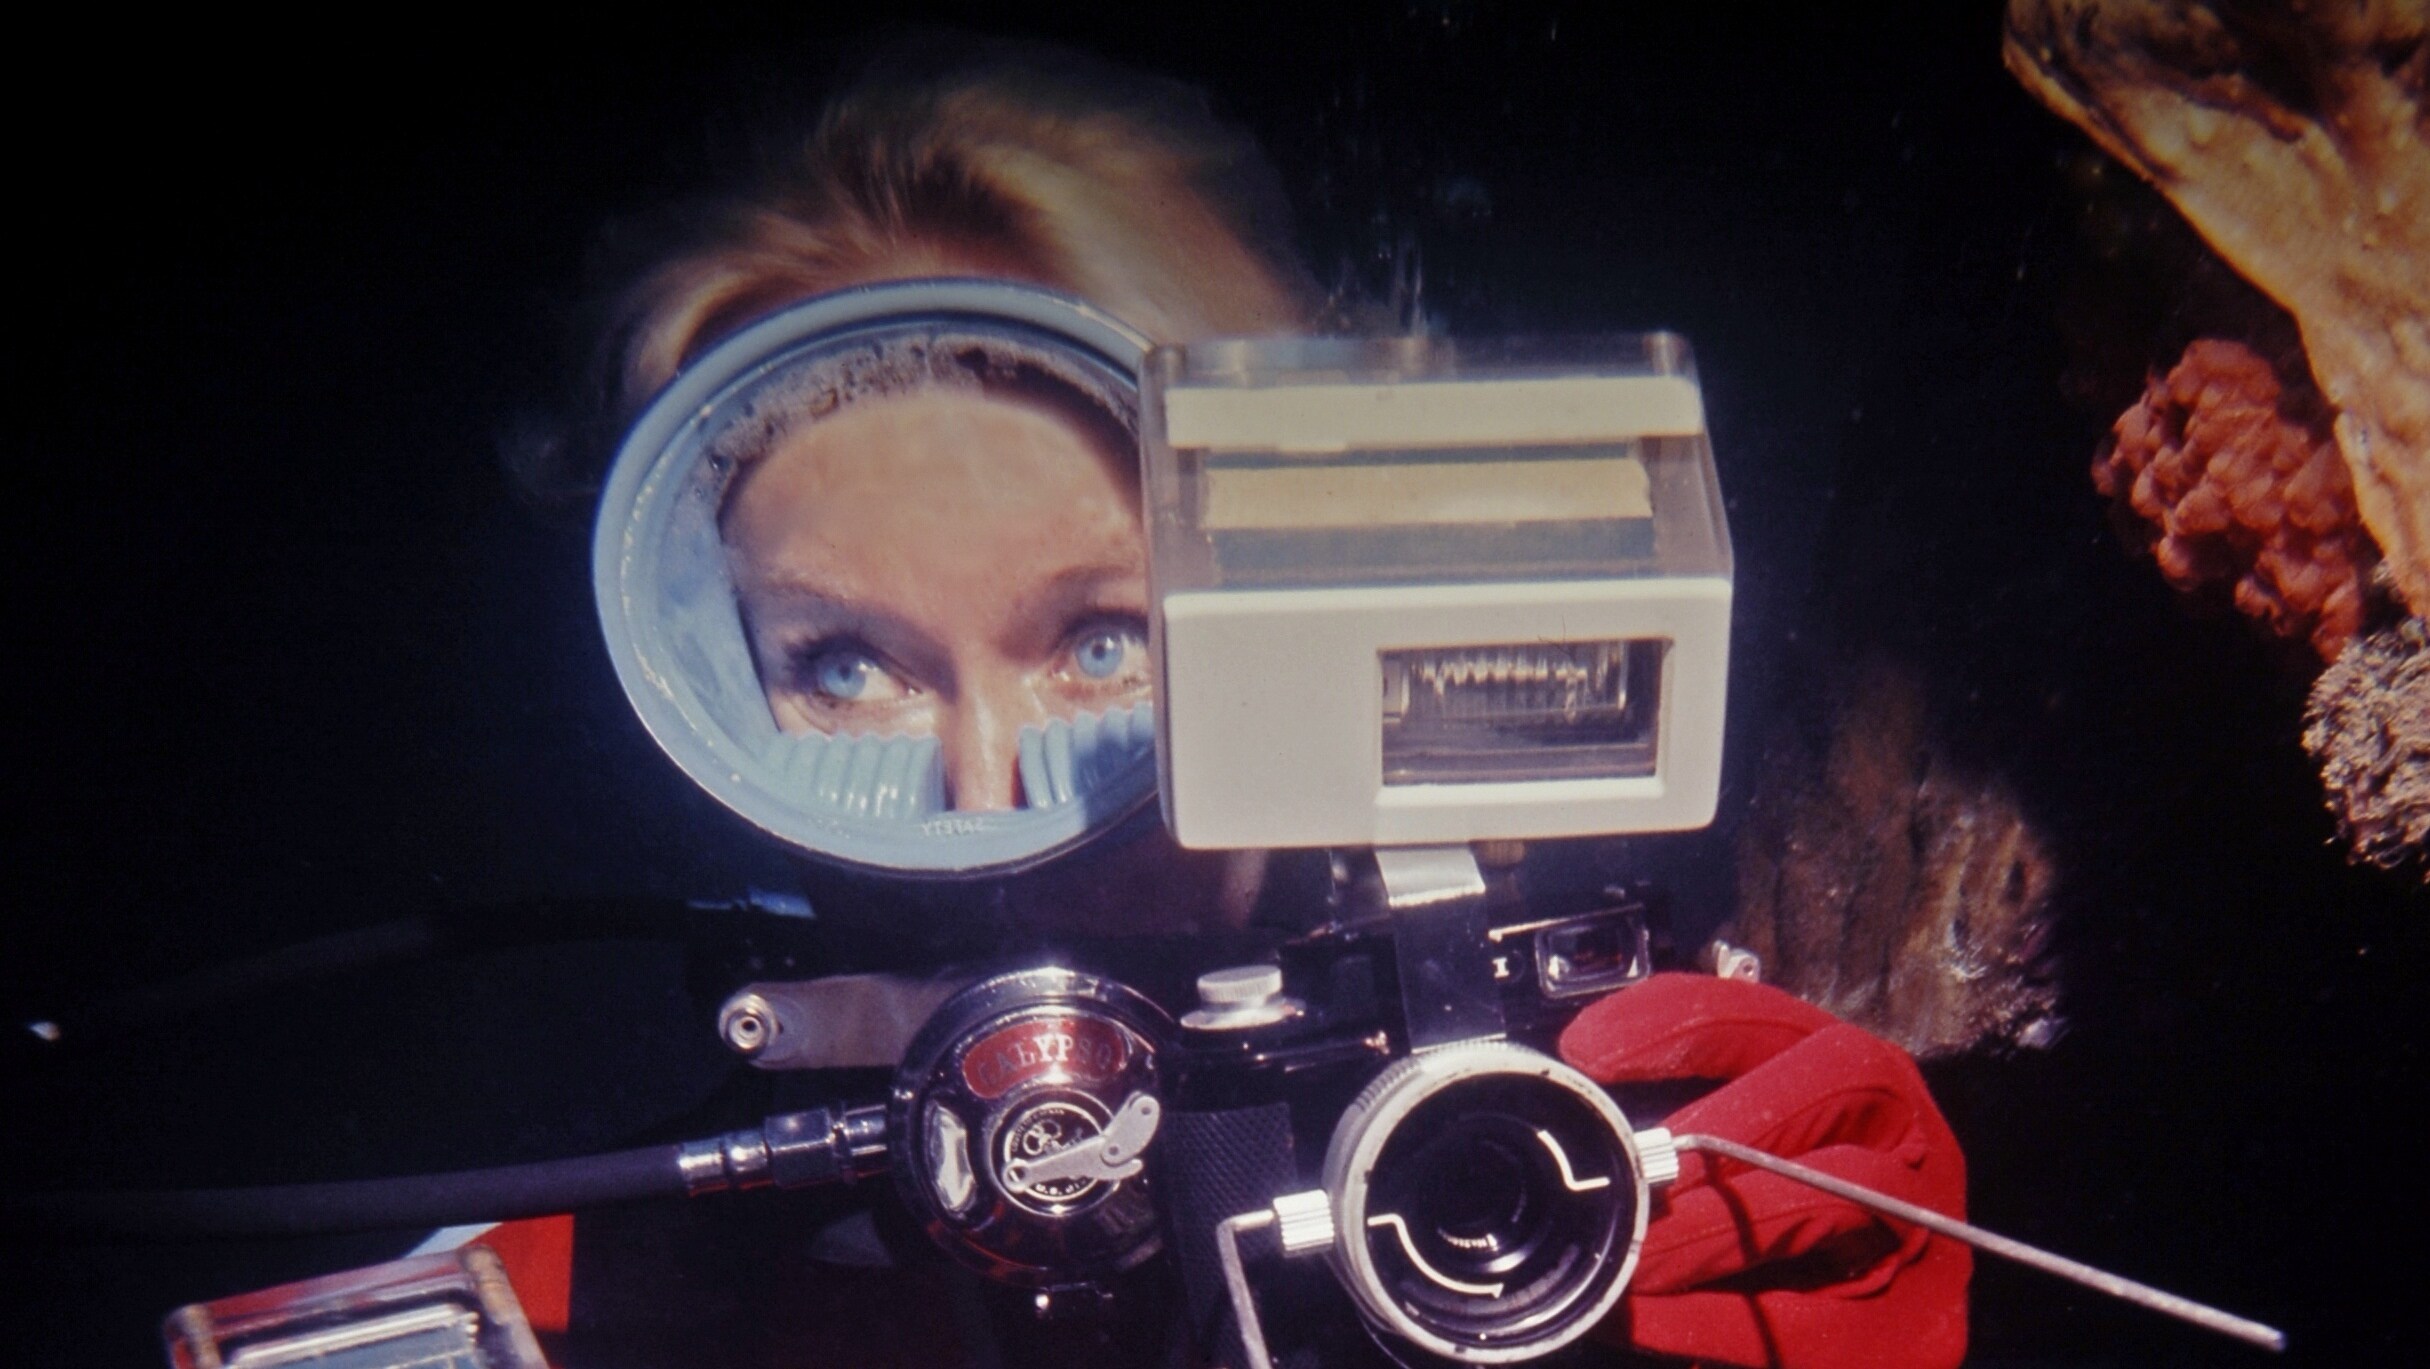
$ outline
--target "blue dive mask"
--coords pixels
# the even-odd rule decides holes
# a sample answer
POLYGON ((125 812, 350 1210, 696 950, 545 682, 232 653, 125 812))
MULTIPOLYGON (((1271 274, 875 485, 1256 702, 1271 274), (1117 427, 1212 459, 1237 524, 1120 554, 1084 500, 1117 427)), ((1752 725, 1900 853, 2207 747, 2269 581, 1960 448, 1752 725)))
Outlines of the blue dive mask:
POLYGON ((1048 387, 1135 435, 1145 338, 1081 301, 1034 287, 998 281, 933 280, 887 283, 820 296, 757 322, 699 356, 645 409, 625 440, 610 471, 593 543, 594 586, 609 651, 628 697, 657 743, 709 794, 760 828, 827 862, 897 874, 993 876, 1029 868, 1078 846, 1148 805, 1155 791, 1153 710, 1144 702, 1023 727, 1018 742, 1022 805, 1010 811, 950 811, 939 740, 928 736, 789 734, 779 729, 747 638, 719 519, 739 471, 786 434, 859 399, 933 386, 981 390, 1048 387))

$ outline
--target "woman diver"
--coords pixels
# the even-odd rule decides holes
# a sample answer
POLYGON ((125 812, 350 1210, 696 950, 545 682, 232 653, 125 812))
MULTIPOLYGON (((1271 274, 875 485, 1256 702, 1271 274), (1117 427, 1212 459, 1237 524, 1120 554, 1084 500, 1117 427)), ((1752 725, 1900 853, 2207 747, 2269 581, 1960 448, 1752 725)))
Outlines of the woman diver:
MULTIPOLYGON (((635 424, 609 485, 599 552, 602 608, 625 683, 655 737, 703 784, 756 825, 830 858, 805 870, 821 918, 841 943, 892 947, 846 960, 883 969, 1084 938, 1205 937, 1248 927, 1275 868, 1263 854, 1181 851, 1140 789, 1153 679, 1138 464, 1138 361, 1147 344, 1311 331, 1327 310, 1289 246, 1283 195, 1253 146, 1182 86, 1024 47, 867 72, 764 183, 694 216, 684 239, 619 298, 610 424, 635 424), (978 880, 934 881, 946 864, 978 880)), ((1600 1338, 1635 1351, 1746 1366, 1952 1365, 1964 1354, 1966 1247, 1799 1187, 1693 1157, 1652 1220, 1636 1278, 1600 1338)), ((1727 1081, 1678 1112, 1671 1125, 1730 1136, 1954 1215, 1963 1212, 1963 1158, 1909 1059, 1896 1049, 1770 989, 1680 974, 1621 991, 1580 1016, 1561 1040, 1567 1059, 1601 1081, 1727 1081)), ((903 1270, 784 1294, 856 1318, 835 1345, 795 1315, 801 1356, 936 1354, 935 1271, 903 1270), (889 1350, 887 1326, 923 1332, 889 1350), (909 1293, 911 1317, 880 1310, 909 1293)), ((630 1308, 577 1257, 567 1362, 614 1361, 630 1308)), ((1039 1334, 1038 1355, 1165 1353, 1170 1336, 1133 1318, 1126 1329, 1039 1334)), ((965 1345, 975 1363, 1018 1347, 965 1345)))

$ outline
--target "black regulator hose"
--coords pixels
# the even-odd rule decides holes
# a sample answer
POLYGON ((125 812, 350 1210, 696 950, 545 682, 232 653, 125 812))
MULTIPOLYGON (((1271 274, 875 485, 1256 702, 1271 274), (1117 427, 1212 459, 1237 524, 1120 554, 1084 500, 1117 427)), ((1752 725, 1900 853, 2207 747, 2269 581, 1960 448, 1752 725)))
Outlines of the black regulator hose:
POLYGON ((602 1155, 463 1171, 370 1180, 222 1189, 29 1194, 11 1204, 65 1225, 124 1234, 189 1235, 297 1235, 384 1228, 435 1227, 535 1216, 609 1203, 685 1193, 675 1144, 602 1155))
POLYGON ((771 1116, 763 1125, 701 1140, 652 1146, 593 1156, 434 1174, 354 1181, 202 1190, 62 1192, 11 1195, 5 1205, 18 1213, 64 1227, 111 1234, 217 1236, 289 1236, 363 1230, 440 1227, 545 1215, 614 1203, 768 1186, 797 1187, 848 1182, 884 1171, 886 1160, 882 1107, 830 1107, 771 1116))

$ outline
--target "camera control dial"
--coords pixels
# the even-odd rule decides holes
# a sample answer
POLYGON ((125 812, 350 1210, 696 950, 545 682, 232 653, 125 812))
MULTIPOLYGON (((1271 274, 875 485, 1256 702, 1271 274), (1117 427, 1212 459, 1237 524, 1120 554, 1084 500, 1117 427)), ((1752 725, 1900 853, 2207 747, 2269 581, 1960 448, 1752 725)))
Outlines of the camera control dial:
POLYGON ((1150 1258, 1162 1242, 1142 1156, 1156 1137, 1163 1110, 1157 1089, 1157 1044, 1171 1028, 1159 1009, 1134 991, 1091 975, 1050 967, 1003 975, 972 985, 944 1004, 912 1043, 897 1074, 889 1105, 889 1129, 905 1139, 903 1163, 895 1170, 899 1190, 934 1238, 958 1259, 994 1279, 1028 1287, 1062 1286, 1108 1277, 1150 1258))
POLYGON ((1284 977, 1278 965, 1251 964, 1208 971, 1197 978, 1200 1006, 1182 1015, 1183 1026, 1202 1031, 1234 1031, 1269 1026, 1298 1018, 1306 1011, 1303 1002, 1284 993, 1284 977))

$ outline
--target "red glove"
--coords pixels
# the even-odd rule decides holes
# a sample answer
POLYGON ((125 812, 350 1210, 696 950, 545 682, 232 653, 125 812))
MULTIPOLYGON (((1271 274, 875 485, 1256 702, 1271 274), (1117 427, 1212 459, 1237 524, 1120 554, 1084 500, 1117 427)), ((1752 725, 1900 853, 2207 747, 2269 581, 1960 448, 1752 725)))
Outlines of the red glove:
MULTIPOLYGON (((1690 1152, 1677 1182, 1659 1191, 1630 1291, 1599 1334, 1642 1351, 1760 1369, 1947 1369, 1964 1357, 1970 1249, 1797 1183, 1735 1162, 1690 1152)), ((1561 1057, 1602 1083, 1709 1078, 1730 1081, 1665 1121, 1673 1133, 1703 1133, 1733 1140, 1954 1217, 1964 1216, 1964 1159, 1907 1053, 1775 988, 1699 975, 1665 973, 1592 1004, 1561 1035, 1561 1057)))

